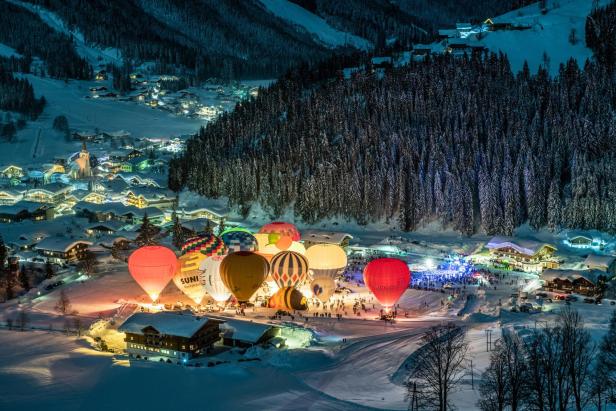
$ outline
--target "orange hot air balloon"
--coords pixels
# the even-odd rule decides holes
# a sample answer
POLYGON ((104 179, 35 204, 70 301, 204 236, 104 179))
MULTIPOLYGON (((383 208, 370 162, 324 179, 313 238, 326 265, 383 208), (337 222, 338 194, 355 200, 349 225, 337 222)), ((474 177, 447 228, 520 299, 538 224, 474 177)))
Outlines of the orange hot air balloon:
POLYGON ((144 246, 134 251, 130 256, 128 260, 128 268, 130 273, 134 279, 150 297, 155 302, 160 293, 172 279, 177 269, 178 265, 177 259, 173 251, 165 247, 159 246, 144 246))
POLYGON ((292 287, 286 287, 278 290, 278 292, 271 297, 268 301, 268 307, 271 308, 283 309, 302 310, 307 310, 307 301, 300 291, 297 290, 292 287))
POLYGON ((224 257, 219 269, 220 276, 224 284, 227 288, 236 298, 241 303, 247 302, 262 284, 268 275, 269 269, 269 264, 265 257, 255 253, 246 251, 248 252, 235 252, 224 257))

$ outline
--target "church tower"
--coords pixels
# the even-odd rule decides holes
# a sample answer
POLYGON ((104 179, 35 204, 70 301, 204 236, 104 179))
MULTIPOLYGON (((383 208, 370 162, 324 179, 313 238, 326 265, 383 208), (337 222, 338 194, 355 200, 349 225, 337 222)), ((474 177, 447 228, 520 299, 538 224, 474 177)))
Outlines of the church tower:
POLYGON ((90 155, 87 149, 86 144, 84 141, 82 145, 82 150, 80 151, 79 156, 75 161, 78 166, 77 174, 78 178, 84 178, 91 177, 92 173, 90 165, 90 155))

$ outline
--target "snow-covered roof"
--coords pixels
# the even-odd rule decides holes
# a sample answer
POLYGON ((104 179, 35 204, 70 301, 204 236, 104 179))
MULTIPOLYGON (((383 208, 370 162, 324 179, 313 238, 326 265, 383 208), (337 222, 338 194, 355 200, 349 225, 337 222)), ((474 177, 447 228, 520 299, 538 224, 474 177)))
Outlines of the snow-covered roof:
POLYGON ((58 182, 54 182, 54 183, 47 184, 43 186, 38 188, 34 188, 29 191, 30 192, 42 191, 47 192, 52 194, 56 194, 69 191, 72 189, 72 186, 70 185, 58 182))
POLYGON ((165 312, 159 312, 155 313, 135 313, 124 322, 118 329, 121 332, 137 334, 143 334, 143 329, 147 327, 151 327, 157 330, 160 334, 184 337, 185 338, 190 338, 212 319, 205 317, 200 317, 185 313, 165 312))
POLYGON ((304 230, 301 235, 301 241, 319 242, 323 243, 340 244, 347 238, 353 239, 353 237, 351 234, 343 232, 334 232, 314 230, 304 230))
POLYGON ((90 241, 76 239, 67 237, 56 236, 52 236, 44 239, 38 243, 35 247, 36 250, 45 250, 57 252, 66 252, 72 248, 77 244, 81 244, 92 245, 90 241))
POLYGON ((77 210, 87 211, 95 213, 109 213, 118 216, 122 216, 130 214, 142 218, 146 212, 149 217, 157 217, 164 216, 164 212, 156 207, 138 208, 134 206, 129 206, 119 202, 112 202, 100 204, 85 202, 79 202, 73 207, 77 210))
POLYGON ((0 205, 0 213, 5 214, 14 215, 24 211, 31 213, 41 208, 50 208, 49 206, 44 204, 35 202, 27 201, 19 201, 12 205, 0 205))
POLYGON ((87 228, 87 229, 91 230, 100 228, 104 228, 109 230, 116 231, 120 230, 125 224, 121 222, 115 221, 107 221, 103 222, 99 222, 90 224, 87 228))
POLYGON ((616 257, 607 255, 603 255, 589 254, 585 260, 584 264, 589 267, 599 267, 607 269, 616 261, 616 257))
POLYGON ((229 319, 223 324, 220 327, 226 334, 235 340, 254 344, 268 331, 275 326, 273 325, 240 320, 229 319))
POLYGON ((544 280, 548 281, 552 281, 556 279, 573 281, 578 279, 583 278, 592 283, 596 285, 599 276, 603 276, 606 274, 604 272, 596 270, 575 270, 553 269, 544 269, 541 275, 544 280))
POLYGON ((198 218, 192 220, 182 221, 181 226, 189 230, 196 232, 203 231, 206 226, 207 226, 208 222, 212 228, 216 227, 218 224, 206 218, 198 218))
POLYGON ((489 249, 512 248, 523 254, 530 255, 534 255, 544 247, 549 247, 556 250, 556 247, 552 245, 534 240, 513 238, 509 237, 502 237, 498 236, 491 239, 486 246, 489 249))

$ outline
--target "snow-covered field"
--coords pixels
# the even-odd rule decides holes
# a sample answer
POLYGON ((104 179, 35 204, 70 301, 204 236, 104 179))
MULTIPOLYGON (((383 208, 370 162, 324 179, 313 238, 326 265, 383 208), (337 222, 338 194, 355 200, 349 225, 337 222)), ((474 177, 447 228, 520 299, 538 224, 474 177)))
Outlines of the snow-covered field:
MULTIPOLYGON (((543 16, 537 3, 491 19, 496 23, 512 23, 524 26, 531 26, 530 30, 516 31, 501 31, 485 33, 485 37, 478 42, 495 52, 501 51, 507 54, 513 71, 518 71, 523 67, 524 61, 528 61, 531 72, 536 72, 539 66, 544 64, 544 52, 549 58, 549 70, 551 74, 558 74, 559 65, 572 57, 576 59, 582 68, 585 61, 591 58, 593 52, 586 47, 584 38, 586 17, 590 14, 593 2, 589 0, 548 0, 548 12, 543 16), (568 40, 572 29, 576 32, 577 41, 574 45, 568 40)), ((601 0, 600 5, 608 4, 608 0, 601 0)))
POLYGON ((328 47, 333 47, 352 46, 356 48, 366 50, 372 47, 372 44, 367 40, 349 33, 340 31, 332 27, 322 18, 287 0, 260 0, 267 10, 273 14, 302 28, 311 34, 328 47))

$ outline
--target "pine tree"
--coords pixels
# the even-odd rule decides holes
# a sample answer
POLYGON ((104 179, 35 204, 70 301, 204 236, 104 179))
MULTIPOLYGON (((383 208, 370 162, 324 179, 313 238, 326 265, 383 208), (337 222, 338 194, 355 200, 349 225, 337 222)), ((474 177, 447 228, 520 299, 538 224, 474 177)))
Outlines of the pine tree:
POLYGON ((148 245, 157 245, 157 237, 160 230, 159 228, 155 226, 150 222, 146 211, 143 218, 142 223, 138 231, 138 234, 135 240, 136 244, 141 247, 148 245))
POLYGON ((47 260, 45 264, 45 279, 51 279, 55 274, 53 267, 53 266, 49 260, 47 260))
POLYGON ((172 228, 172 242, 174 246, 178 249, 180 249, 186 240, 183 227, 182 226, 178 216, 174 210, 172 214, 173 227, 172 228))

